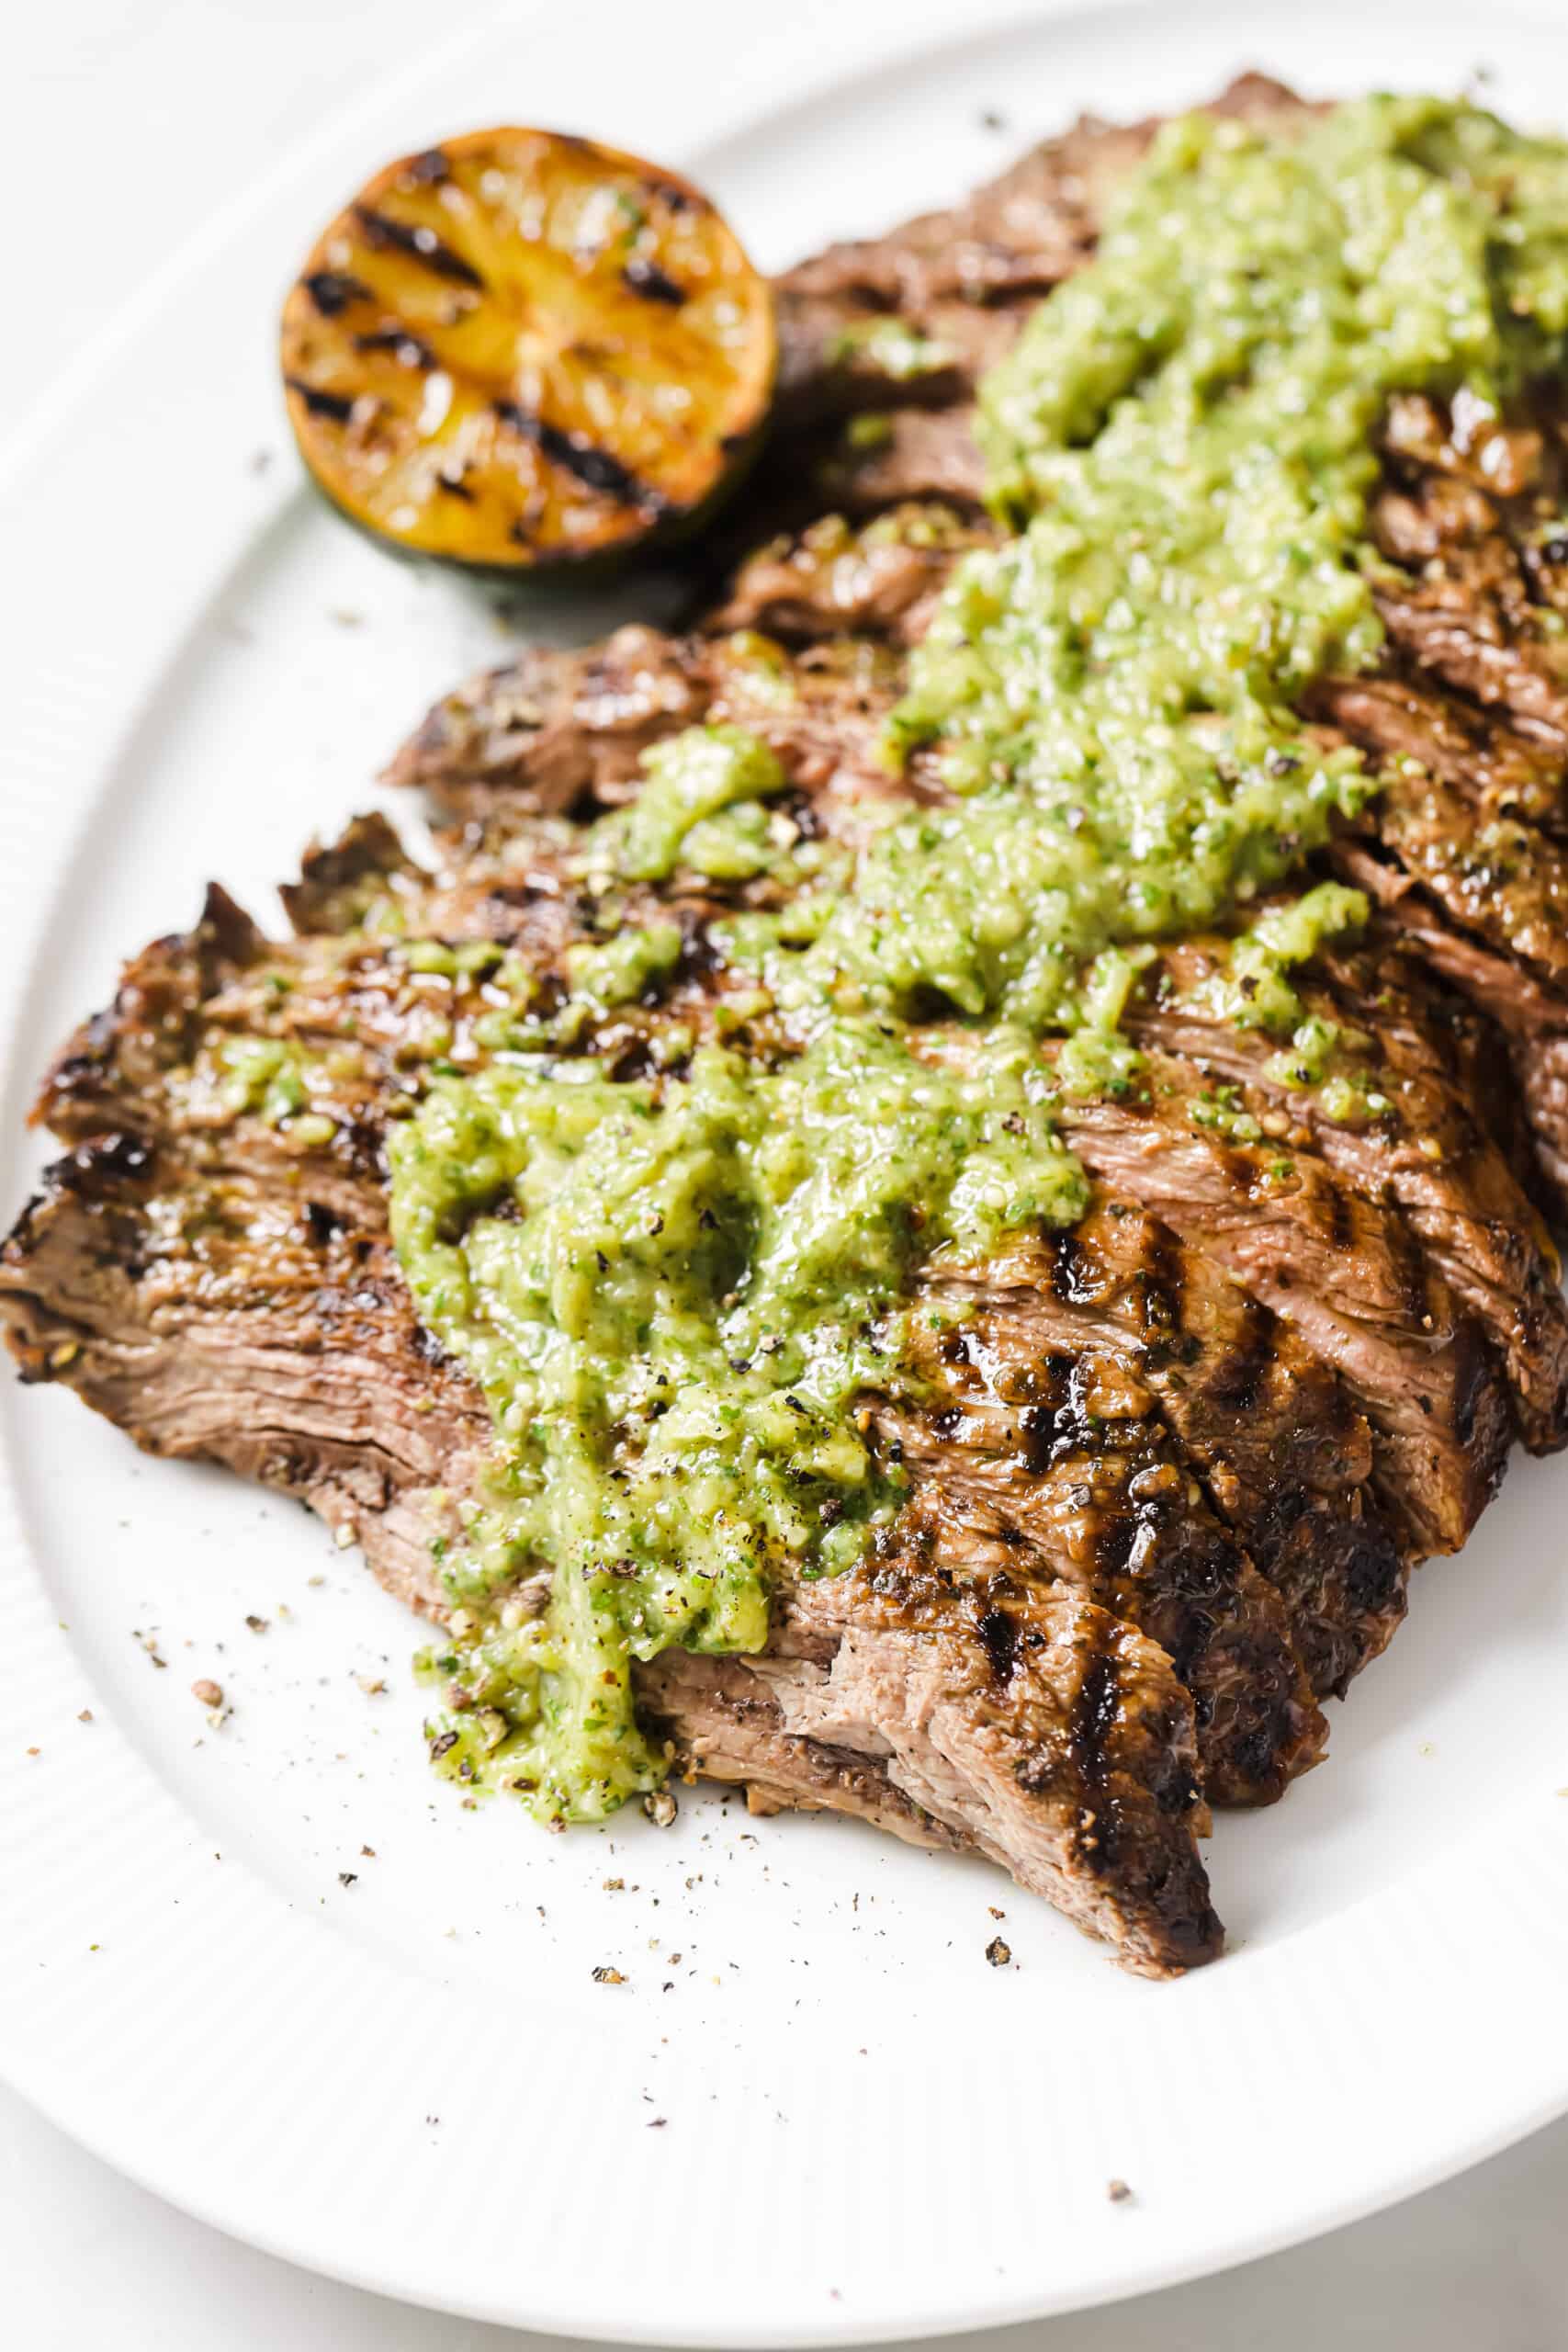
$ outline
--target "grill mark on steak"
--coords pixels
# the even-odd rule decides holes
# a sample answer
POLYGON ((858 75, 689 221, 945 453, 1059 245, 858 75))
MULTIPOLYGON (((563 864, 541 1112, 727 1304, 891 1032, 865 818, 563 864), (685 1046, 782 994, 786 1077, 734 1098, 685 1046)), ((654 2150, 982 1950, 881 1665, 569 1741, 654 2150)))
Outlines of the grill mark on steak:
POLYGON ((1103 1655, 1093 1658, 1080 1686, 1073 1713, 1070 1741, 1075 1760, 1087 1785, 1097 1790, 1103 1786, 1106 1775, 1106 1742, 1115 1719, 1119 1698, 1115 1659, 1103 1655))
POLYGON ((1288 1611, 1233 1535, 1217 1521, 1131 1364, 1107 1349, 1085 1321, 1072 1333, 1076 1351, 1042 1362, 994 1330, 983 1306, 965 1329, 963 1358, 945 1348, 919 1349, 916 1359, 934 1393, 954 1400, 940 1416, 873 1404, 875 1432, 920 1479, 933 1484, 964 1550, 988 1546, 1015 1588, 1047 1583, 1079 1593, 1157 1641, 1193 1695, 1205 1789, 1217 1804, 1268 1803, 1319 1758, 1326 1734, 1295 1650, 1288 1611))
MULTIPOLYGON (((935 1295, 971 1320, 996 1380, 1021 1379, 1065 1342, 1067 1365, 1087 1350, 1111 1350, 1156 1400, 1161 1416, 1214 1504, 1279 1594, 1297 1652, 1317 1695, 1338 1691, 1386 1644, 1404 1611, 1404 1563, 1369 1485, 1372 1450, 1369 1429, 1334 1374, 1311 1355, 1297 1337, 1210 1261, 1122 1200, 1100 1195, 1073 1237, 1073 1300, 1060 1298, 1058 1238, 1016 1241, 981 1272, 943 1277, 935 1295)), ((1054 1438, 1055 1416, 1041 1415, 1054 1438)))
POLYGON ((1269 1370, 1275 1359, 1273 1319, 1258 1301, 1248 1296, 1245 1302, 1245 1323, 1240 1343, 1233 1353, 1225 1358, 1209 1389, 1213 1399, 1240 1416, 1250 1414, 1258 1405, 1269 1370))
POLYGON ((1422 1042, 1427 1029, 1441 1035, 1431 989, 1416 963, 1393 950, 1347 949, 1337 958, 1337 986, 1325 986, 1313 967, 1296 977, 1306 1016, 1352 1025, 1368 1042, 1357 1054, 1386 1110, 1349 1120, 1327 1117, 1316 1090, 1281 1080, 1272 1041, 1204 1008, 1202 990, 1224 961, 1220 943, 1195 937, 1164 952, 1149 970, 1127 1019, 1133 1034, 1235 1088, 1238 1109, 1331 1170, 1345 1190, 1331 1207, 1334 1246, 1352 1246, 1349 1196, 1398 1209, 1386 1228, 1398 1248, 1412 1313, 1418 1318, 1432 1310, 1426 1297, 1425 1258, 1483 1324, 1509 1374, 1521 1433, 1535 1452, 1553 1451, 1568 1437, 1568 1326, 1557 1252, 1503 1153, 1466 1105, 1439 1054, 1422 1042))
POLYGON ((1017 1657, 1018 1634, 1014 1621, 1002 1610, 993 1608, 986 1611, 977 1621, 976 1630, 997 1681, 1004 1685, 1010 1680, 1017 1657))
POLYGON ((1296 1155, 1291 1190, 1270 1177, 1271 1150, 1218 1144, 1190 1125, 1186 1108, 1203 1090, 1200 1073, 1173 1056, 1150 1055, 1150 1099, 1142 1104, 1064 1104, 1063 1133, 1086 1166, 1110 1189, 1135 1201, 1228 1271, 1266 1305, 1290 1317, 1312 1348, 1337 1369, 1376 1434, 1375 1484, 1418 1551, 1447 1551, 1461 1544, 1501 1476, 1509 1434, 1506 1396, 1477 1328, 1427 1268, 1397 1215, 1352 1196, 1306 1154, 1296 1155), (1469 1437, 1456 1425, 1464 1397, 1469 1437))

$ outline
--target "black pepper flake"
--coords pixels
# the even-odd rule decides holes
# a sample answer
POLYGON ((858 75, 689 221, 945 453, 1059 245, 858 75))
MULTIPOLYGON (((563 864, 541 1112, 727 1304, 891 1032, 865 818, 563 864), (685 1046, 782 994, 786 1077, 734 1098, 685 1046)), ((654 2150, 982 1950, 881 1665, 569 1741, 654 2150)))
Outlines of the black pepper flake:
POLYGON ((986 1947, 985 1957, 991 1966, 998 1968, 1010 1965, 1012 1957, 1010 1948, 998 1935, 986 1947))
POLYGON ((618 1970, 609 1966, 601 1965, 594 1967, 592 1973, 595 1983, 615 1985, 624 1984, 626 1981, 625 1975, 618 1970))
POLYGON ((351 1887, 357 1883, 357 1873, 351 1871, 339 1871, 337 1875, 339 1884, 345 1888, 351 1887))
POLYGON ((458 1734, 454 1730, 448 1730, 436 1737, 431 1745, 430 1753, 434 1761, 446 1755, 457 1743, 458 1734))

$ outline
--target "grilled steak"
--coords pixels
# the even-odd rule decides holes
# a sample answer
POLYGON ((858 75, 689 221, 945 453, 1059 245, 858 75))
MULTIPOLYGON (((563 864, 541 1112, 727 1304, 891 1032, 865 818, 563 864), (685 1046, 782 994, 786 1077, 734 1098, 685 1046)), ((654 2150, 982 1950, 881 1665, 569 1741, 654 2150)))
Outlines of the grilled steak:
MULTIPOLYGON (((1568 673, 1554 629, 1568 603, 1568 551, 1543 526, 1561 508, 1562 437, 1546 418, 1498 429, 1410 400, 1390 411, 1375 526, 1387 657, 1374 674, 1327 682, 1309 717, 1367 752, 1385 789, 1327 856, 1380 910, 1359 942, 1320 952, 1298 978, 1306 1010, 1357 1037, 1368 1109, 1343 1121, 1204 995, 1226 942, 1186 940, 1143 973, 1126 1015, 1146 1070, 1131 1094, 1066 1106, 1062 1127, 1097 1184, 1090 1214, 1070 1233, 1015 1238, 982 1265, 923 1276, 936 1318, 919 1404, 866 1398, 867 1442, 908 1473, 910 1497, 858 1569, 775 1592, 768 1647, 755 1657, 666 1654, 636 1670, 640 1706, 697 1770, 747 1785, 756 1804, 841 1809, 912 1841, 985 1852, 1153 1974, 1211 1958, 1221 1937, 1194 1841, 1214 1803, 1268 1802, 1323 1753, 1322 1696, 1341 1692, 1398 1626, 1410 1563, 1464 1542, 1517 1435, 1541 1452, 1568 1437, 1568 1333, 1553 1247, 1536 1206, 1568 1204, 1568 966, 1562 946, 1568 673), (1499 1031, 1514 1055, 1518 1089, 1500 1083, 1499 1031)), ((426 1063, 481 1012, 482 979, 422 976, 397 941, 490 942, 525 959, 548 1005, 564 994, 567 954, 597 940, 611 910, 579 860, 581 821, 632 797, 649 748, 700 720, 729 720, 763 739, 785 773, 773 821, 854 854, 894 800, 944 798, 934 757, 889 773, 879 735, 951 564, 989 536, 968 401, 1036 299, 1092 253, 1104 195, 1156 128, 1082 124, 957 209, 804 264, 780 282, 784 422, 754 505, 782 527, 721 585, 704 578, 707 618, 684 637, 634 627, 583 652, 526 651, 437 704, 388 772, 452 821, 431 875, 374 819, 313 854, 285 898, 297 937, 271 944, 216 889, 196 931, 148 948, 51 1073, 39 1113, 67 1146, 0 1257, 0 1312, 26 1377, 63 1381, 158 1453, 206 1455, 291 1491, 359 1542, 388 1588, 437 1618, 449 1605, 431 1559, 476 1491, 491 1428, 479 1390, 416 1320, 387 1231, 384 1138, 426 1063), (256 1095, 276 1046, 308 1051, 321 1132, 281 1130, 256 1095)), ((783 1051, 714 944, 714 916, 770 903, 766 874, 724 882, 680 872, 615 890, 615 920, 674 919, 683 944, 666 980, 574 1036, 618 1079, 657 1071, 671 1029, 783 1051)), ((1216 101, 1221 111, 1287 120, 1303 108, 1277 85, 1248 76, 1216 101)), ((931 1008, 931 1061, 962 1057, 964 1035, 931 1008)))
MULTIPOLYGON (((430 1544, 456 1534, 462 1498, 490 1435, 483 1398, 416 1324, 386 1236, 374 1123, 386 1106, 356 1091, 332 1155, 301 1159, 256 1120, 208 1122, 201 1101, 166 1084, 215 1018, 245 1035, 245 982, 278 962, 220 897, 190 937, 158 943, 130 968, 117 1005, 62 1062, 55 1121, 94 1133, 51 1170, 0 1259, 0 1298, 24 1378, 63 1381, 157 1453, 210 1457, 296 1495, 361 1543, 377 1575, 417 1609, 442 1611, 430 1544), (101 1122, 129 1095, 140 1108, 141 1133, 103 1132, 101 1122)), ((863 1572, 782 1593, 764 1659, 664 1658, 646 1671, 647 1701, 693 1762, 720 1776, 754 1781, 764 1801, 849 1809, 919 1843, 975 1847, 1118 1946, 1128 1964, 1157 1974, 1213 1956, 1220 1936, 1193 1838, 1203 1821, 1192 1702, 1164 1650, 1045 1566, 1036 1544, 976 1530, 970 1501, 950 1499, 935 1474, 863 1572)), ((1262 1794, 1315 1756, 1323 1733, 1269 1592, 1215 1532, 1210 1560, 1191 1565, 1162 1546, 1148 1566, 1194 1644, 1204 1645, 1193 1593, 1221 1606, 1227 1574, 1253 1611, 1255 1645, 1274 1675, 1262 1715, 1246 1680, 1232 1699, 1216 1680, 1211 1711, 1262 1794)), ((358 959, 340 1000, 362 1009, 402 978, 358 959)), ((1120 1544, 1117 1589, 1138 1603, 1138 1567, 1120 1544)))
MULTIPOLYGON (((783 390, 786 418, 798 425, 843 407, 881 409, 915 399, 950 401, 996 358, 1035 302, 1093 252, 1105 196, 1143 155, 1159 126, 1157 119, 1122 126, 1086 117, 1066 134, 1042 143, 960 205, 920 216, 878 238, 835 244, 784 274, 778 283, 783 390), (879 366, 877 339, 863 331, 891 315, 908 322, 952 356, 942 367, 911 377, 900 364, 879 366)), ((1256 122, 1287 121, 1313 111, 1283 85, 1259 74, 1238 77, 1207 110, 1256 122)))

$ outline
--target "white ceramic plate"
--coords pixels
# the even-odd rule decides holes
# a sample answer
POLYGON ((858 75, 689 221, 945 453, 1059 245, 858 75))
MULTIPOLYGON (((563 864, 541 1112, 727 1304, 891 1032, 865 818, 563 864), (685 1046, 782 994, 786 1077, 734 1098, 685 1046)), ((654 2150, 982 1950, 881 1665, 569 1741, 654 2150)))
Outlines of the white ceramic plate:
MULTIPOLYGON (((1049 1912, 981 1868, 903 1852, 841 1823, 761 1821, 694 1792, 667 1834, 641 1822, 551 1841, 505 1808, 467 1812, 426 1774, 408 1670, 412 1625, 305 1517, 204 1472, 150 1462, 63 1396, 7 1393, 0 1625, 0 2053, 24 2092, 123 2169, 240 2236, 394 2295, 581 2335, 738 2346, 910 2336, 1070 2308, 1231 2263, 1365 2211, 1474 2160, 1568 2106, 1568 1581, 1561 1575, 1568 1476, 1522 1462, 1467 1555, 1423 1572, 1407 1630, 1335 1720, 1333 1758, 1275 1813, 1223 1822, 1210 1854, 1232 1956, 1177 1986, 1128 1980, 1049 1912), (235 1713, 213 1734, 188 1690, 198 1674, 224 1683, 235 1713), (1015 1965, 987 1966, 998 1905, 1015 1965)), ((668 0, 634 11, 515 9, 422 62, 213 223, 26 435, 0 493, 7 683, 0 902, 9 1066, 4 1197, 19 1203, 36 1155, 19 1142, 20 1108, 52 1045, 110 989, 119 954, 192 916, 202 879, 218 873, 266 913, 305 837, 373 798, 368 778, 431 695, 503 642, 495 614, 449 581, 386 563, 301 492, 270 383, 273 311, 316 222, 384 155, 496 117, 561 122, 683 164, 713 187, 765 265, 951 195, 1086 104, 1122 114, 1197 98, 1250 62, 1323 91, 1495 74, 1498 103, 1525 119, 1568 122, 1568 63, 1555 0, 1476 20, 1468 6, 1018 7, 879 0, 770 12, 668 0)))

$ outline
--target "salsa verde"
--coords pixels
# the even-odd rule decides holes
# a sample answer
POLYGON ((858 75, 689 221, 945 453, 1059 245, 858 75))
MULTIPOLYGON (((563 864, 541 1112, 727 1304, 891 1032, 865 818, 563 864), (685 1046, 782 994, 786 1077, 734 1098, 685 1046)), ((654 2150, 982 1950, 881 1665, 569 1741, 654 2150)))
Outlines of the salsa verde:
MULTIPOLYGON (((1568 317, 1568 146, 1519 136, 1484 111, 1432 98, 1371 97, 1285 135, 1201 115, 1168 125, 1111 205, 1097 256, 1045 300, 981 389, 978 427, 994 508, 1011 536, 958 560, 888 731, 888 762, 933 745, 953 797, 940 808, 898 801, 856 858, 801 860, 770 807, 785 779, 772 752, 737 728, 694 729, 649 752, 640 797, 595 830, 584 854, 630 883, 685 871, 782 881, 785 909, 719 926, 719 951, 750 974, 788 1048, 763 1059, 708 1045, 677 1075, 627 1084, 558 1051, 567 1024, 499 1025, 494 1057, 475 1074, 436 1074, 390 1144, 393 1236, 423 1318, 483 1384, 497 1433, 486 1490, 444 1573, 453 1615, 430 1669, 452 1687, 431 1734, 444 1770, 513 1789, 545 1819, 598 1818, 659 1781, 668 1759, 637 1724, 631 1668, 667 1647, 754 1652, 765 1641, 773 1581, 842 1571, 898 1509, 903 1473, 868 1443, 870 1400, 913 1392, 907 1341, 920 1270, 984 1253, 1008 1229, 1075 1222, 1089 1191, 1053 1116, 1061 1096, 1125 1089, 1138 1070, 1120 1017, 1155 941, 1244 916, 1249 899, 1292 875, 1377 788, 1353 750, 1325 751, 1297 716, 1314 680, 1371 663, 1381 648, 1367 522, 1379 417, 1393 393, 1461 394, 1472 429, 1561 358, 1568 317)), ((1215 988, 1226 1016, 1274 1036, 1285 1083, 1323 1085, 1325 1115, 1358 1116, 1361 1096, 1336 1077, 1330 1025, 1305 1020, 1290 975, 1322 940, 1365 919, 1358 894, 1325 883, 1242 931, 1215 988)), ((657 991, 680 957, 678 929, 659 921, 574 952, 569 978, 580 1012, 657 991)), ((289 1074, 261 1067, 236 1076, 270 1102, 289 1074)), ((1228 1130, 1241 1114, 1218 1091, 1194 1113, 1228 1130)))

